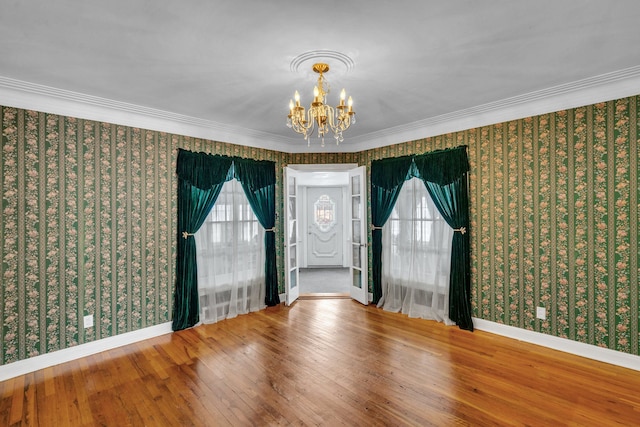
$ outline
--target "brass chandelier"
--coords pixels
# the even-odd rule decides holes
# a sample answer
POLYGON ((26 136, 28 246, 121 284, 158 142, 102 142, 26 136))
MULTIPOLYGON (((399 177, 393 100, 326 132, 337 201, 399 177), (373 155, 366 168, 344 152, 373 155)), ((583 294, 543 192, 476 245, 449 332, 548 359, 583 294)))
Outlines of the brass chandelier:
POLYGON ((317 63, 312 66, 313 71, 319 74, 317 84, 314 88, 314 100, 307 111, 300 104, 300 94, 295 90, 294 101, 290 99, 287 126, 296 132, 302 134, 310 146, 310 137, 317 126, 317 134, 321 141, 324 148, 324 136, 332 131, 337 145, 344 140, 342 133, 355 123, 355 113, 352 108, 353 102, 350 95, 345 106, 346 93, 344 88, 340 94, 340 103, 335 108, 326 104, 326 96, 330 91, 330 87, 323 74, 329 71, 329 66, 325 63, 317 63))

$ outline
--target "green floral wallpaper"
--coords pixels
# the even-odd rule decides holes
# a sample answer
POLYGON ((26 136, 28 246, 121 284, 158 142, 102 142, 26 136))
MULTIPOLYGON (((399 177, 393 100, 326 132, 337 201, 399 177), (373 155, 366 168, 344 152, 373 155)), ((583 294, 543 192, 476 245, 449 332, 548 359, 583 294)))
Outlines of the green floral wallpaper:
POLYGON ((484 319, 632 354, 639 355, 639 255, 638 236, 640 183, 638 173, 640 129, 639 116, 640 97, 636 96, 450 134, 363 152, 363 164, 369 165, 372 159, 417 153, 464 144, 469 146, 472 250, 472 283, 474 316, 484 319), (535 319, 537 305, 547 308, 547 321, 535 319))
MULTIPOLYGON (((290 154, 1 106, 2 138, 0 165, 1 210, 0 225, 0 317, 3 323, 0 341, 0 365, 168 321, 171 315, 175 251, 175 163, 177 148, 276 161, 278 172, 279 225, 276 238, 282 242, 282 167, 287 164, 320 163, 355 163, 369 166, 372 160, 464 145, 469 145, 471 213, 473 308, 476 317, 634 354, 639 354, 638 232, 639 212, 638 142, 640 135, 638 112, 640 97, 632 97, 355 153, 302 153, 290 154), (546 306, 549 320, 535 320, 535 306, 546 306), (95 314, 95 327, 83 330, 81 317, 95 314)), ((283 246, 278 247, 279 280, 284 287, 283 246)))
POLYGON ((2 282, 0 297, 0 315, 3 325, 0 341, 1 365, 15 361, 169 321, 171 317, 174 277, 176 206, 175 160, 178 148, 281 161, 282 154, 254 148, 205 141, 193 138, 0 106, 2 122, 2 140, 0 164, 1 211, 0 230, 0 275, 2 282), (82 317, 93 313, 95 326, 84 331, 82 317))

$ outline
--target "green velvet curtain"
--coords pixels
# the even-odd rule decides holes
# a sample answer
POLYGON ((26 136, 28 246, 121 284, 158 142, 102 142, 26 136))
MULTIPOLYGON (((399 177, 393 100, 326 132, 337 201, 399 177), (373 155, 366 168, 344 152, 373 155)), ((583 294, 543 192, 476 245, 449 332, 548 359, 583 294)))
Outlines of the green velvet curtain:
POLYGON ((372 261, 373 303, 377 304, 382 295, 381 275, 382 259, 382 228, 390 216, 404 182, 407 178, 413 160, 411 156, 373 160, 371 166, 371 200, 372 222, 372 261))
POLYGON ((430 195, 443 218, 454 230, 452 245, 449 302, 449 318, 453 321, 462 329, 473 331, 470 279, 470 251, 468 183, 468 173, 469 167, 466 146, 448 150, 439 151, 415 157, 414 160, 418 174, 425 184, 430 195))
POLYGON ((422 179, 442 216, 453 229, 449 306, 449 317, 462 329, 473 331, 471 315, 469 209, 467 178, 469 168, 466 145, 455 148, 435 151, 421 155, 384 159, 372 162, 371 170, 372 190, 371 198, 372 220, 372 248, 373 302, 377 303, 382 295, 381 271, 382 237, 381 227, 384 225, 392 211, 404 181, 416 177, 422 179))
POLYGON ((176 171, 178 178, 178 204, 176 282, 174 294, 173 322, 172 327, 174 331, 191 327, 199 321, 199 306, 197 294, 198 285, 197 280, 196 247, 193 236, 203 223, 214 204, 225 182, 235 177, 241 184, 252 208, 262 226, 266 229, 265 237, 266 255, 265 259, 266 289, 265 304, 272 306, 279 303, 275 243, 275 162, 261 161, 201 153, 195 153, 180 149, 178 155, 176 171))
POLYGON ((193 235, 203 223, 215 202, 227 177, 232 163, 231 159, 221 156, 205 156, 179 149, 177 163, 178 188, 177 213, 177 242, 176 281, 174 293, 174 300, 172 329, 176 331, 190 327, 196 324, 199 319, 197 288, 196 244, 193 235))
POLYGON ((234 158, 235 176, 241 183, 246 196, 259 222, 265 229, 265 248, 266 252, 265 265, 265 291, 265 305, 274 306, 280 303, 278 288, 276 257, 275 222, 275 185, 276 181, 275 166, 273 162, 234 158))

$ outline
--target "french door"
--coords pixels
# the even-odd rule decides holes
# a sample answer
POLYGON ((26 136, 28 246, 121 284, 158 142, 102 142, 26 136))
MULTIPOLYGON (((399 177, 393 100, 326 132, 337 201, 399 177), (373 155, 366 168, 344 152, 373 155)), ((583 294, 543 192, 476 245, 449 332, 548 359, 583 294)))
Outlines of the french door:
MULTIPOLYGON (((350 297, 362 303, 368 305, 368 270, 367 223, 366 208, 367 204, 366 193, 366 167, 362 166, 349 170, 348 199, 347 207, 349 220, 347 236, 350 250, 350 297)), ((289 167, 284 167, 284 184, 285 222, 285 288, 286 292, 285 305, 291 305, 299 296, 299 267, 301 239, 299 232, 299 221, 301 208, 298 197, 299 189, 299 176, 301 172, 289 167)))
POLYGON ((366 197, 366 169, 364 165, 349 171, 349 206, 348 206, 350 222, 350 238, 352 257, 351 255, 350 272, 351 281, 350 288, 350 297, 365 305, 368 305, 368 259, 367 236, 366 197))
POLYGON ((286 291, 285 304, 290 305, 298 299, 299 295, 299 246, 298 242, 299 238, 298 213, 298 172, 285 166, 284 171, 285 225, 286 229, 284 234, 285 236, 285 289, 286 291))

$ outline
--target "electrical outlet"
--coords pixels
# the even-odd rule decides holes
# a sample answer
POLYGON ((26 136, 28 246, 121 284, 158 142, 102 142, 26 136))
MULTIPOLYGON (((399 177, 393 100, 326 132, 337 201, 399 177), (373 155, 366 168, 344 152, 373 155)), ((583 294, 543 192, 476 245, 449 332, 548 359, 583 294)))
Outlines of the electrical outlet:
POLYGON ((84 328, 88 328, 93 327, 94 323, 93 319, 93 315, 88 315, 84 316, 84 328))
POLYGON ((546 308, 544 307, 536 307, 536 315, 537 319, 540 319, 545 320, 546 318, 546 308))

